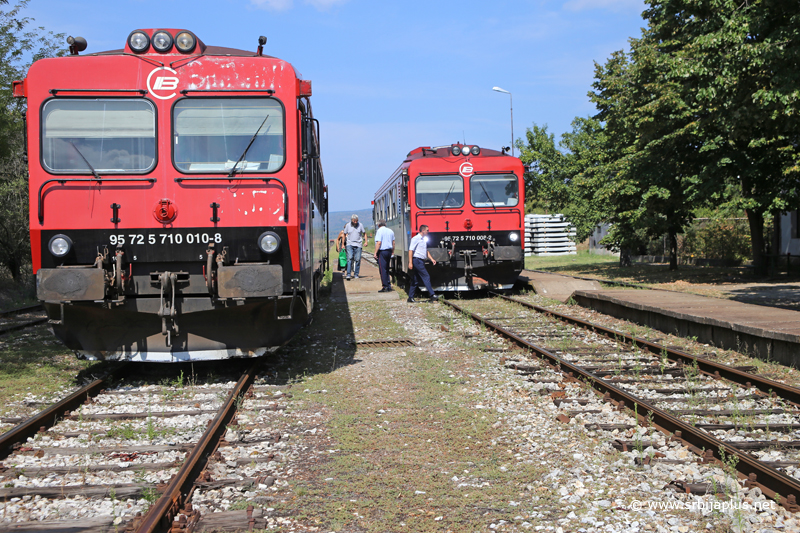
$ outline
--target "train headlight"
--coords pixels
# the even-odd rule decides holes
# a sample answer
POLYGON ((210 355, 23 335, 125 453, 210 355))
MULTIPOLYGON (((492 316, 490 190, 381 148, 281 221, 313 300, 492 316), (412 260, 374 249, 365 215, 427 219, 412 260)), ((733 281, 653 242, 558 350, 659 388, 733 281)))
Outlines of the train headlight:
POLYGON ((458 146, 453 146, 451 149, 452 154, 455 156, 459 156, 461 153, 461 148, 458 146))
POLYGON ((509 233, 509 239, 513 244, 513 242, 517 242, 519 238, 519 236, 517 233, 513 232, 509 233))
POLYGON ((167 32, 162 30, 157 32, 153 35, 152 42, 154 48, 159 52, 166 52, 170 50, 173 43, 173 39, 171 35, 167 32))
POLYGON ((137 30, 133 32, 129 35, 128 42, 129 46, 131 50, 137 53, 141 53, 145 52, 148 48, 150 44, 150 39, 146 33, 137 30))
POLYGON ((270 231, 268 231, 261 234, 258 241, 258 245, 261 250, 266 253, 273 253, 279 248, 280 244, 280 239, 278 235, 270 231))
POLYGON ((197 40, 194 35, 190 32, 186 31, 182 31, 176 36, 175 40, 175 44, 179 51, 183 53, 188 53, 192 52, 195 48, 197 40))
POLYGON ((52 237, 49 242, 48 247, 52 255, 60 258, 66 256, 70 251, 73 244, 70 238, 65 235, 60 234, 52 237))
POLYGON ((477 146, 473 146, 471 149, 471 153, 476 156, 480 154, 480 148, 477 146))

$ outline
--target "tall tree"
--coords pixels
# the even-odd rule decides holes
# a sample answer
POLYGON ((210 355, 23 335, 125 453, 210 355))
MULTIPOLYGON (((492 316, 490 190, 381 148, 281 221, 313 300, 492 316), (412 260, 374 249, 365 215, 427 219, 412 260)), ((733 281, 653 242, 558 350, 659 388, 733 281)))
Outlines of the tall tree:
POLYGON ((559 210, 565 204, 567 193, 564 172, 564 156, 557 148, 553 134, 547 131, 547 125, 539 126, 534 123, 532 127, 526 130, 527 145, 521 139, 517 141, 516 145, 520 152, 520 158, 527 167, 525 178, 525 193, 527 209, 541 208, 547 211, 559 210))
POLYGON ((607 215, 604 202, 597 193, 597 188, 603 181, 602 161, 605 148, 605 142, 602 125, 591 118, 577 118, 572 122, 573 130, 562 135, 557 147, 553 134, 547 132, 547 126, 534 125, 526 131, 527 145, 518 140, 516 145, 520 152, 520 158, 528 168, 525 178, 528 209, 537 208, 563 213, 576 227, 578 240, 583 240, 589 237, 598 223, 602 222, 607 215))
POLYGON ((591 97, 598 109, 597 119, 605 123, 608 152, 610 160, 606 167, 608 178, 616 192, 608 198, 612 213, 608 220, 615 225, 608 239, 622 252, 621 259, 625 263, 626 251, 642 240, 669 235, 670 269, 678 269, 677 236, 691 220, 694 209, 704 201, 706 191, 699 173, 699 163, 694 156, 697 142, 695 132, 693 110, 683 99, 681 83, 671 79, 666 71, 664 57, 646 30, 641 39, 631 39, 631 53, 615 52, 603 67, 597 67, 591 97))
POLYGON ((762 273, 765 268, 764 216, 779 213, 797 203, 800 139, 800 10, 797 3, 783 0, 649 0, 649 8, 644 15, 649 25, 644 37, 651 44, 661 63, 667 82, 678 87, 681 100, 691 112, 695 141, 685 151, 700 162, 699 179, 715 192, 709 197, 720 204, 733 203, 745 210, 750 228, 754 266, 762 273), (730 183, 738 183, 741 193, 732 199, 722 193, 730 183))
MULTIPOLYGON (((43 28, 30 26, 34 20, 20 15, 30 0, 22 0, 8 10, 0 10, 0 264, 8 268, 14 278, 19 278, 23 265, 30 262, 30 253, 28 215, 28 173, 24 142, 25 114, 25 102, 12 96, 12 81, 24 78, 31 63, 42 58, 62 55, 67 51, 58 43, 63 41, 63 35, 50 33, 43 28)), ((8 6, 8 0, 0 0, 0 6, 8 6)))

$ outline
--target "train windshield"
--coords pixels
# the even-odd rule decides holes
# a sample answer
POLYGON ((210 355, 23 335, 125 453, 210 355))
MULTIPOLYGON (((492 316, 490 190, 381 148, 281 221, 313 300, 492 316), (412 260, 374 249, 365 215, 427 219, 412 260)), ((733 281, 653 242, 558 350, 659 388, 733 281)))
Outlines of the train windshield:
POLYGON ((474 207, 483 207, 516 206, 519 200, 518 197, 519 188, 516 175, 473 175, 470 180, 470 192, 471 202, 474 207))
POLYGON ((441 175, 439 176, 421 176, 417 178, 415 183, 416 199, 416 203, 419 208, 433 208, 437 209, 448 208, 458 208, 464 206, 464 186, 462 178, 457 175, 441 175))
POLYGON ((275 172, 283 166, 285 158, 283 107, 276 99, 237 98, 187 98, 176 102, 173 112, 173 157, 176 168, 182 172, 229 173, 235 168, 237 173, 258 172, 275 172))
POLYGON ((141 173, 150 171, 156 163, 156 139, 155 110, 153 104, 146 99, 53 99, 46 102, 42 110, 42 163, 49 172, 90 173, 89 165, 99 173, 141 173))

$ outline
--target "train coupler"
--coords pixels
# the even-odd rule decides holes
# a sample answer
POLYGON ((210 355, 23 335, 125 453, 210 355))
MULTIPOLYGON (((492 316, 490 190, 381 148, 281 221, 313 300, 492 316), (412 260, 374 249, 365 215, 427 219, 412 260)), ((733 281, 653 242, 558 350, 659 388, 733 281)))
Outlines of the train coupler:
POLYGON ((477 253, 473 250, 462 250, 458 253, 464 260, 464 272, 465 278, 470 279, 473 275, 473 261, 472 263, 473 256, 477 253))
POLYGON ((166 335, 166 346, 170 348, 172 335, 179 335, 179 327, 175 319, 177 312, 175 306, 175 298, 177 291, 177 283, 184 279, 188 279, 188 273, 184 272, 172 272, 166 271, 151 273, 151 283, 160 285, 160 303, 157 315, 161 317, 162 321, 162 335, 166 335))

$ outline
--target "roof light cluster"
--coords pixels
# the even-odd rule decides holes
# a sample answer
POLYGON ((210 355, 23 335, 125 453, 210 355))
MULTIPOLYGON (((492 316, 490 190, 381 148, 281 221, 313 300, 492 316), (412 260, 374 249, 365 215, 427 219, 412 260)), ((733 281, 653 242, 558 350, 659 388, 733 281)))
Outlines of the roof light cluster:
POLYGON ((480 154, 480 147, 476 146, 471 146, 453 145, 451 148, 451 153, 455 156, 463 155, 467 156, 471 154, 476 156, 480 154))
POLYGON ((139 54, 147 52, 151 45, 154 50, 160 53, 166 53, 172 51, 174 45, 180 53, 190 53, 194 51, 197 45, 197 39, 193 33, 185 30, 181 30, 174 36, 165 30, 156 30, 151 37, 144 30, 136 30, 131 33, 128 38, 128 45, 133 52, 139 54))

